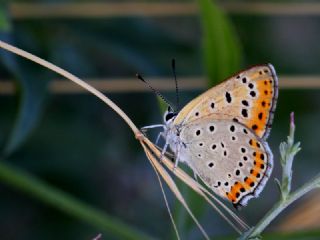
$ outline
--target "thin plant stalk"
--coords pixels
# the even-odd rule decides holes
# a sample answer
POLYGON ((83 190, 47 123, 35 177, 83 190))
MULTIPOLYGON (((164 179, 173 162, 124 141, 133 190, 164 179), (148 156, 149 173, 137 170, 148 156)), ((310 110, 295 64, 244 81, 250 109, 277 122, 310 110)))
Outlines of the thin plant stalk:
POLYGON ((269 212, 259 221, 255 227, 250 230, 248 235, 244 238, 240 238, 243 239, 248 239, 256 237, 258 237, 273 220, 291 204, 295 201, 303 196, 310 191, 320 187, 320 175, 318 175, 295 191, 288 195, 288 196, 285 200, 281 200, 275 204, 269 212))
POLYGON ((158 175, 159 173, 171 190, 175 195, 177 198, 187 211, 198 227, 205 238, 206 240, 210 240, 207 234, 192 212, 189 207, 187 203, 185 201, 182 195, 171 176, 168 173, 161 165, 159 162, 153 155, 143 142, 141 142, 141 144, 150 162, 157 174, 158 175))
POLYGON ((292 172, 292 168, 295 155, 301 150, 299 142, 295 143, 294 139, 295 127, 294 117, 294 113, 291 113, 290 118, 290 126, 289 135, 286 142, 280 143, 280 154, 281 158, 280 160, 282 168, 282 178, 281 183, 277 178, 276 181, 280 191, 280 199, 269 211, 257 224, 257 225, 244 234, 240 239, 256 239, 260 238, 260 235, 271 222, 292 203, 312 190, 320 187, 320 174, 315 177, 311 180, 293 192, 291 192, 292 172))
MULTIPOLYGON (((234 221, 238 223, 243 230, 248 230, 249 226, 240 218, 233 212, 221 201, 210 192, 204 187, 192 178, 180 168, 176 168, 173 162, 164 156, 161 160, 164 165, 175 175, 187 185, 207 201, 230 225, 239 233, 243 232, 236 226, 230 220, 217 206, 218 205, 229 214, 229 215, 234 221), (206 196, 208 196, 217 204, 215 204, 206 196)), ((161 154, 157 147, 153 143, 152 144, 148 138, 144 138, 143 141, 159 158, 161 154)))

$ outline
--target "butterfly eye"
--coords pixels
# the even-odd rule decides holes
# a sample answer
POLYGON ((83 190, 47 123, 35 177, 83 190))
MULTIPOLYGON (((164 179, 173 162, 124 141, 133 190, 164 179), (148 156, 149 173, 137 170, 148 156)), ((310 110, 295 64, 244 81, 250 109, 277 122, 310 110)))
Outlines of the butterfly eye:
POLYGON ((167 122, 175 116, 177 114, 170 112, 168 112, 165 116, 165 121, 167 122))

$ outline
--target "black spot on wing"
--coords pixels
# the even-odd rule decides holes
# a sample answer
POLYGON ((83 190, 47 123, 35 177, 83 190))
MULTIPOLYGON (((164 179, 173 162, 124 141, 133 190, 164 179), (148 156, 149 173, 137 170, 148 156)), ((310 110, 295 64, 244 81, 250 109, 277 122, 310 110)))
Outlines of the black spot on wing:
POLYGON ((228 92, 226 92, 225 95, 226 101, 229 103, 231 103, 232 99, 231 94, 228 92))

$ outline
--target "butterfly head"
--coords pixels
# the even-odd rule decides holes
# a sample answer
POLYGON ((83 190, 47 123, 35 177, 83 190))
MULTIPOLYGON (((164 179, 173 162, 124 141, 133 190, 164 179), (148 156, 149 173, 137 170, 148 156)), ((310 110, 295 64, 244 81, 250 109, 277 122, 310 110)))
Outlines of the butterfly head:
POLYGON ((177 115, 177 111, 176 113, 169 105, 168 108, 166 112, 164 114, 164 123, 167 125, 173 122, 173 121, 177 115))

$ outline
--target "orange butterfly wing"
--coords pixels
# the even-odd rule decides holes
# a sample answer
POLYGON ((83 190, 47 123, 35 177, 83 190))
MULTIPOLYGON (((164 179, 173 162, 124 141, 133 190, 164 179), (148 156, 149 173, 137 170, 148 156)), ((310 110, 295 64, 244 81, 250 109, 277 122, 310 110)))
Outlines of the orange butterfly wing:
POLYGON ((175 125, 187 124, 201 118, 224 119, 230 119, 241 123, 253 130, 258 137, 265 139, 267 138, 270 130, 276 105, 278 94, 278 81, 275 70, 271 64, 266 64, 252 67, 239 73, 218 85, 205 92, 187 104, 178 114, 174 121, 175 125))

